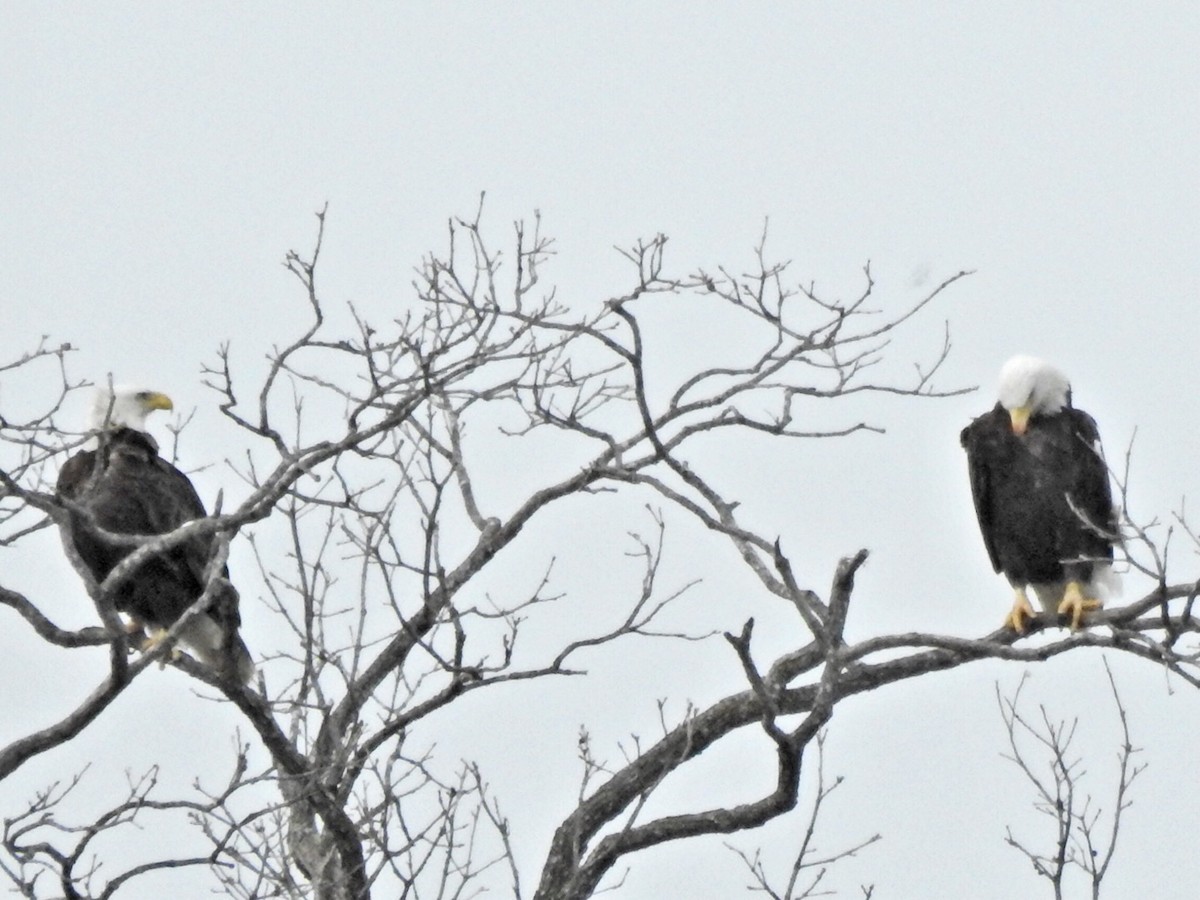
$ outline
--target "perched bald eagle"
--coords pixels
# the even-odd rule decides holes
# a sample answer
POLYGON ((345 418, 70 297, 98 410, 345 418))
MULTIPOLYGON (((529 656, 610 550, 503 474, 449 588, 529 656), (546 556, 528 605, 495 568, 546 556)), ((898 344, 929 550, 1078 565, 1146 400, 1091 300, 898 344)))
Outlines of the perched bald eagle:
MULTIPOLYGON (((207 515, 190 479, 159 455, 156 441, 145 431, 145 420, 152 411, 173 409, 172 401, 162 393, 121 386, 97 390, 88 425, 97 434, 98 448, 75 453, 63 466, 55 487, 59 496, 72 504, 62 534, 99 583, 136 547, 107 541, 88 525, 89 514, 99 528, 115 534, 154 535, 170 532, 187 522, 207 515)), ((214 537, 196 537, 150 558, 115 589, 112 600, 116 609, 131 618, 131 634, 148 628, 151 637, 143 649, 154 645, 203 593, 214 537)), ((253 677, 254 666, 246 646, 236 634, 240 621, 237 592, 228 581, 228 569, 223 570, 207 609, 192 618, 179 637, 204 662, 245 684, 253 677)))
POLYGON ((1036 358, 1016 355, 1001 368, 997 405, 963 429, 960 440, 967 454, 974 504, 983 539, 994 569, 1006 576, 1014 591, 1014 604, 1004 623, 1021 634, 1035 614, 1025 591, 1031 586, 1052 622, 1067 615, 1071 629, 1079 629, 1085 612, 1102 607, 1102 595, 1113 592, 1117 584, 1111 565, 1117 529, 1107 470, 1095 421, 1086 413, 1071 406, 1070 385, 1064 373, 1036 358))

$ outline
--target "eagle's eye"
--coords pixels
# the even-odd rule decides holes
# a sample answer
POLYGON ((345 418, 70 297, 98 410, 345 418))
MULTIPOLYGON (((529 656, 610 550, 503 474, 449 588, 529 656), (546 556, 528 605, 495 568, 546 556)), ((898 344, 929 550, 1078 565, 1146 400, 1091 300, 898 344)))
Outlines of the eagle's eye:
POLYGON ((151 391, 141 391, 136 394, 136 398, 140 401, 145 401, 149 399, 151 395, 151 391))

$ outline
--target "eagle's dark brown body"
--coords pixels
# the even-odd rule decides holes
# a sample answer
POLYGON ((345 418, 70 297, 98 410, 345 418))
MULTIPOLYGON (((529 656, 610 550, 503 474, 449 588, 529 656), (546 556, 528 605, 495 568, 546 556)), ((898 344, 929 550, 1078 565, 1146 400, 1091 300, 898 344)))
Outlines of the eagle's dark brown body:
MULTIPOLYGON (((192 520, 206 516, 205 508, 188 478, 173 465, 159 456, 154 440, 145 432, 123 427, 100 433, 98 449, 81 451, 67 460, 57 480, 57 493, 90 515, 99 528, 116 534, 147 535, 165 534, 192 520)), ((169 629, 202 594, 206 583, 205 575, 213 547, 212 536, 196 537, 147 560, 112 592, 113 607, 152 629, 169 629)), ((229 582, 226 569, 206 610, 194 619, 192 628, 185 627, 182 637, 209 664, 221 668, 231 659, 240 680, 246 681, 254 671, 247 649, 235 633, 240 623, 237 592, 229 582)), ((87 526, 87 515, 71 510, 64 534, 99 583, 136 547, 108 541, 87 526)))
POLYGON ((999 404, 963 429, 960 440, 967 453, 973 499, 984 543, 995 571, 1003 573, 1014 586, 1065 581, 1090 582, 1096 562, 1113 560, 1114 513, 1107 469, 1100 452, 1098 428, 1089 414, 1068 406, 1052 414, 1032 416, 1025 434, 1014 434, 1008 411, 999 404))

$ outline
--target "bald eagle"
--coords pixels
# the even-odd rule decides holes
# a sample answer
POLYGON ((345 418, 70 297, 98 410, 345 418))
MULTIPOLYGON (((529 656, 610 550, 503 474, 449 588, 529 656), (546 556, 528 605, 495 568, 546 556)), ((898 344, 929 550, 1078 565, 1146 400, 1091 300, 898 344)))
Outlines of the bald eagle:
MULTIPOLYGON (((122 386, 97 390, 88 425, 97 434, 98 448, 77 452, 62 467, 55 487, 59 496, 69 502, 62 535, 99 583, 137 547, 105 540, 87 521, 113 534, 154 535, 167 533, 192 520, 206 516, 206 511, 189 478, 159 455, 156 441, 145 431, 145 420, 152 411, 173 409, 171 398, 161 393, 122 386)), ((151 635, 143 649, 153 646, 203 593, 214 539, 211 535, 191 539, 147 560, 113 591, 112 605, 131 619, 131 634, 148 629, 151 635)), ((254 675, 254 666, 247 648, 236 632, 240 622, 237 593, 228 580, 228 569, 223 569, 207 608, 191 618, 179 637, 203 662, 245 684, 254 675)))
POLYGON ((1051 621, 1067 615, 1071 629, 1079 629, 1085 612, 1102 607, 1101 597, 1117 587, 1111 568, 1117 521, 1096 423, 1088 414, 1072 406, 1069 381, 1061 371, 1038 359, 1016 355, 1001 368, 997 406, 973 421, 961 432, 961 442, 967 454, 973 500, 983 540, 995 571, 1004 573, 1014 591, 1014 603, 1004 623, 1021 634, 1035 614, 1025 591, 1031 586, 1051 621))

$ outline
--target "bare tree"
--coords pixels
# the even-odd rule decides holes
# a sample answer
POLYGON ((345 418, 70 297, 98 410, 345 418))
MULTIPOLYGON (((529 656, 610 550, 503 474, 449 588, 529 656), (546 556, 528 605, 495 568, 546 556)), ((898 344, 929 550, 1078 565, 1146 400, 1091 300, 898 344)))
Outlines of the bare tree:
MULTIPOLYGON (((219 787, 197 786, 191 799, 157 799, 153 777, 133 779, 125 795, 99 819, 69 821, 70 780, 51 787, 5 822, 3 872, 25 896, 103 897, 163 866, 206 866, 231 897, 467 896, 489 885, 540 900, 588 898, 650 846, 753 829, 795 808, 804 764, 839 703, 850 696, 982 659, 1037 662, 1084 647, 1105 647, 1155 662, 1195 685, 1193 586, 1160 584, 1148 597, 1095 616, 1098 627, 1035 642, 1002 630, 973 639, 905 632, 846 642, 845 627, 864 550, 846 556, 823 591, 800 582, 781 543, 744 525, 735 498, 699 462, 703 442, 751 434, 780 439, 837 438, 875 425, 837 418, 836 401, 867 392, 909 398, 946 396, 934 381, 950 342, 904 377, 885 375, 891 338, 968 273, 956 273, 905 306, 879 300, 868 268, 859 294, 839 300, 791 283, 788 264, 769 262, 763 245, 746 275, 724 268, 671 275, 661 234, 623 250, 631 275, 627 289, 601 302, 566 304, 540 280, 554 249, 537 219, 515 226, 510 257, 492 249, 478 217, 450 222, 447 248, 420 264, 410 300, 383 315, 328 303, 318 286, 324 213, 313 250, 286 257, 308 310, 306 324, 274 350, 258 376, 227 345, 204 373, 242 444, 227 457, 242 485, 229 484, 216 513, 141 544, 101 585, 78 567, 103 624, 71 631, 52 622, 43 599, 0 588, 0 597, 40 639, 68 648, 108 647, 108 671, 76 709, 0 749, 0 780, 78 735, 156 661, 175 666, 236 708, 253 738, 237 743, 231 778, 219 787), (636 743, 620 764, 600 763, 585 732, 579 745, 584 777, 576 807, 564 811, 531 884, 514 829, 479 765, 444 761, 425 738, 446 710, 514 685, 583 674, 584 662, 630 641, 703 641, 710 631, 680 626, 673 613, 689 587, 661 583, 667 517, 731 546, 759 591, 784 601, 804 636, 782 655, 760 659, 751 620, 726 637, 734 683, 723 698, 663 723, 660 736, 636 743), (263 597, 284 636, 262 662, 259 683, 243 689, 165 644, 135 657, 106 596, 148 558, 198 533, 216 534, 219 557, 237 540, 253 548, 263 597), (628 556, 641 571, 635 588, 605 607, 612 617, 575 620, 549 636, 538 625, 566 602, 555 586, 555 548, 524 538, 571 504, 596 510, 611 497, 639 517, 628 556), (730 803, 664 801, 661 787, 708 749, 748 729, 764 734, 775 771, 771 789, 730 803), (117 873, 93 855, 103 836, 157 816, 184 815, 205 840, 206 852, 147 861, 117 873), (684 324, 709 316, 737 326, 741 340, 664 365, 684 324), (520 558, 519 577, 503 567, 520 558)), ((13 377, 54 366, 58 379, 35 410, 0 418, 0 542, 13 547, 66 512, 49 487, 56 466, 83 438, 60 422, 64 399, 83 386, 68 374, 68 348, 45 345, 10 367, 13 377)), ((794 872, 814 862, 804 842, 794 872)), ((797 874, 782 895, 805 896, 797 874)))
POLYGON ((1113 799, 1108 807, 1082 788, 1086 773, 1082 752, 1074 745, 1079 719, 1055 719, 1043 704, 1034 719, 1019 708, 1027 672, 1011 697, 1002 696, 997 685, 997 697, 1009 744, 1007 758, 1016 765, 1034 790, 1034 809, 1053 823, 1053 838, 1047 852, 1039 851, 1008 829, 1006 841, 1031 863, 1035 872, 1050 883, 1056 900, 1062 900, 1065 877, 1073 870, 1081 870, 1090 883, 1092 897, 1099 900, 1102 883, 1116 852, 1123 815, 1131 804, 1130 789, 1147 764, 1134 761, 1140 749, 1133 747, 1127 714, 1107 659, 1103 662, 1120 724, 1121 736, 1113 799))

